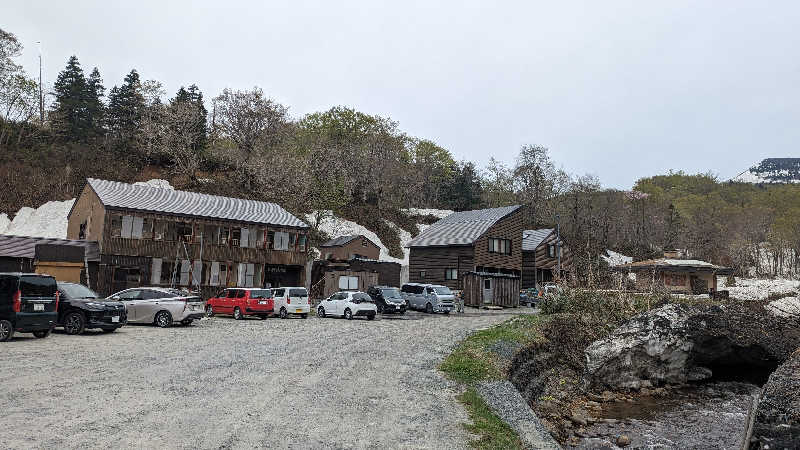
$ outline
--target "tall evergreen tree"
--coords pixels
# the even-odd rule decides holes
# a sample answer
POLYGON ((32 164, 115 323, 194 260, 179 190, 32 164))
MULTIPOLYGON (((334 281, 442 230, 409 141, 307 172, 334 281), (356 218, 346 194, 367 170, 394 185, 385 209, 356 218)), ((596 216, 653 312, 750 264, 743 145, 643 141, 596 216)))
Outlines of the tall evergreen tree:
POLYGON ((177 92, 175 97, 170 101, 171 107, 181 103, 194 105, 192 109, 195 113, 192 125, 192 134, 195 138, 192 143, 192 147, 194 151, 198 152, 205 148, 207 140, 207 111, 204 105, 202 92, 194 83, 187 89, 182 86, 177 92))
POLYGON ((87 106, 93 134, 100 135, 103 133, 103 129, 105 116, 105 107, 102 101, 105 91, 102 78, 97 67, 95 67, 87 79, 87 106))
POLYGON ((125 78, 123 83, 120 87, 114 86, 109 93, 109 103, 107 111, 107 123, 110 131, 117 140, 124 146, 131 146, 141 123, 143 111, 145 107, 145 100, 142 93, 140 77, 134 68, 125 78))
POLYGON ((73 55, 69 59, 64 70, 60 72, 54 86, 55 102, 53 108, 55 120, 55 126, 64 136, 68 141, 83 141, 90 135, 92 126, 88 110, 88 87, 86 79, 77 57, 73 55))

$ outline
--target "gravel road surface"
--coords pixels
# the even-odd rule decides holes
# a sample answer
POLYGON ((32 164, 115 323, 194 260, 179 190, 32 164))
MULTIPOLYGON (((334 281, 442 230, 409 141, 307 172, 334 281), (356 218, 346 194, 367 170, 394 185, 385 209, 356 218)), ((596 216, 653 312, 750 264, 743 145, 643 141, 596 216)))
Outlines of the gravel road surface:
POLYGON ((165 329, 131 324, 111 334, 90 331, 78 337, 57 332, 44 340, 18 333, 12 342, 2 344, 0 407, 5 416, 0 433, 3 448, 106 448, 110 447, 167 448, 465 448, 469 437, 459 424, 468 420, 464 409, 457 401, 458 387, 444 378, 435 368, 456 342, 474 330, 493 325, 529 308, 504 311, 469 311, 462 315, 428 315, 412 312, 402 316, 384 316, 374 321, 325 318, 248 320, 236 321, 226 315, 205 319, 190 326, 165 329))

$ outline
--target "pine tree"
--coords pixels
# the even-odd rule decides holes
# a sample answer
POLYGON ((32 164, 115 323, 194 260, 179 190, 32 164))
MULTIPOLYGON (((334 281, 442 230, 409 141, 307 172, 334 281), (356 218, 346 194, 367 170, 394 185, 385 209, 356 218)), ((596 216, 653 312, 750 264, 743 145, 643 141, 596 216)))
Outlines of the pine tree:
POLYGON ((99 136, 103 134, 104 119, 105 113, 105 107, 102 101, 104 95, 105 89, 102 83, 102 79, 100 75, 99 70, 95 67, 91 73, 87 81, 87 105, 89 118, 91 125, 91 131, 95 136, 99 136))
POLYGON ((145 100, 141 90, 141 83, 138 72, 134 69, 125 77, 123 84, 119 87, 114 86, 109 93, 109 103, 107 111, 107 123, 110 131, 123 147, 128 147, 132 146, 141 122, 143 111, 145 107, 145 100))
POLYGON ((200 152, 205 148, 207 141, 207 111, 204 105, 202 93, 196 84, 191 84, 188 89, 181 87, 177 92, 175 97, 169 102, 173 106, 180 103, 187 103, 194 106, 193 110, 196 111, 195 118, 192 129, 192 135, 197 137, 192 143, 192 147, 195 152, 200 152))
POLYGON ((87 82, 83 70, 80 66, 77 57, 73 55, 69 59, 64 70, 60 72, 54 86, 55 102, 53 108, 55 120, 55 128, 61 132, 67 141, 85 141, 89 135, 91 128, 91 120, 89 116, 87 101, 87 82))

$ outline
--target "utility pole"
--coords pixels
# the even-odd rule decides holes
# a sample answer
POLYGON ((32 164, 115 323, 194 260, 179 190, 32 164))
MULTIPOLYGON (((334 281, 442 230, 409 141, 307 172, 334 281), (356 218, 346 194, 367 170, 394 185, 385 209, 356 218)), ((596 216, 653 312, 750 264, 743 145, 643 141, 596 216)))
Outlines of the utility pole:
POLYGON ((557 265, 558 271, 558 276, 561 280, 561 252, 560 229, 560 215, 556 213, 556 232, 557 236, 556 249, 558 261, 557 265))
POLYGON ((40 99, 39 103, 40 115, 40 125, 43 125, 44 116, 43 99, 43 92, 42 85, 43 87, 42 76, 42 58, 41 41, 37 41, 37 44, 39 44, 39 95, 40 99))

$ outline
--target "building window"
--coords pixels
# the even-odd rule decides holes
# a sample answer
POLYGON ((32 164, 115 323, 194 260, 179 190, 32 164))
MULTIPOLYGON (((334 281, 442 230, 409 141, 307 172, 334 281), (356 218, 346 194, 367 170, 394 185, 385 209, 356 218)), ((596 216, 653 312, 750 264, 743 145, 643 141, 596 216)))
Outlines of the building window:
POLYGON ((552 258, 554 258, 561 255, 561 248, 555 244, 548 244, 548 256, 552 258))
POLYGON ((219 244, 224 246, 229 245, 230 235, 230 229, 226 227, 220 227, 219 230, 219 244))
POLYGON ((165 241, 178 241, 178 236, 177 232, 176 223, 171 221, 166 221, 165 234, 165 241))
POLYGON ((488 238, 488 249, 489 253, 496 253, 510 255, 511 253, 511 240, 506 239, 492 238, 488 238))
POLYGON ((355 276, 339 276, 339 290, 359 290, 359 277, 355 276))
POLYGON ((289 232, 274 232, 274 240, 273 249, 278 250, 282 250, 286 251, 289 250, 289 232))
POLYGON ((457 280, 458 278, 458 270, 454 268, 447 268, 445 272, 445 279, 448 280, 457 280))
POLYGON ((122 223, 121 238, 131 238, 133 229, 133 216, 126 215, 122 217, 122 223))
POLYGON ((118 215, 111 215, 111 238, 117 238, 121 237, 122 221, 122 217, 118 215))
POLYGON ((419 274, 420 278, 423 279, 426 277, 426 271, 422 270, 424 271, 420 271, 419 274))
POLYGON ((228 280, 228 267, 227 263, 223 262, 222 261, 219 265, 218 283, 222 286, 227 286, 228 280))
POLYGON ((165 285, 172 285, 172 279, 175 268, 175 262, 163 261, 162 264, 160 276, 160 284, 165 285))
POLYGON ((142 226, 141 239, 153 239, 154 235, 154 224, 152 218, 143 218, 142 222, 142 226))
POLYGON ((275 236, 275 232, 273 231, 267 231, 267 237, 266 242, 265 244, 267 249, 274 249, 275 236))
POLYGON ((256 234, 256 248, 264 248, 265 240, 265 235, 266 231, 262 229, 257 229, 256 234))
POLYGON ((79 232, 78 239, 80 240, 84 240, 86 239, 87 221, 85 220, 80 224, 79 228, 79 232))
POLYGON ((141 239, 143 234, 143 225, 144 219, 141 217, 132 217, 132 225, 131 238, 136 239, 141 239))
POLYGON ((154 227, 153 240, 164 240, 166 236, 167 225, 165 221, 161 220, 154 220, 154 227))
POLYGON ((361 243, 363 247, 367 247, 368 246, 368 242, 367 239, 362 239, 361 243))
POLYGON ((182 222, 176 222, 176 233, 178 238, 186 242, 191 243, 193 238, 193 228, 190 223, 182 222))
POLYGON ((292 251, 296 250, 297 242, 297 236, 299 236, 295 233, 290 233, 289 236, 289 240, 288 249, 292 251))
POLYGON ((230 245, 236 247, 240 246, 242 231, 241 233, 242 230, 238 228, 232 228, 231 231, 230 241, 230 245))
POLYGON ((243 248, 247 248, 251 247, 250 242, 250 230, 244 227, 240 229, 240 246, 243 248))
POLYGON ((307 235, 303 234, 299 237, 298 247, 298 251, 301 252, 305 252, 306 250, 307 235))

